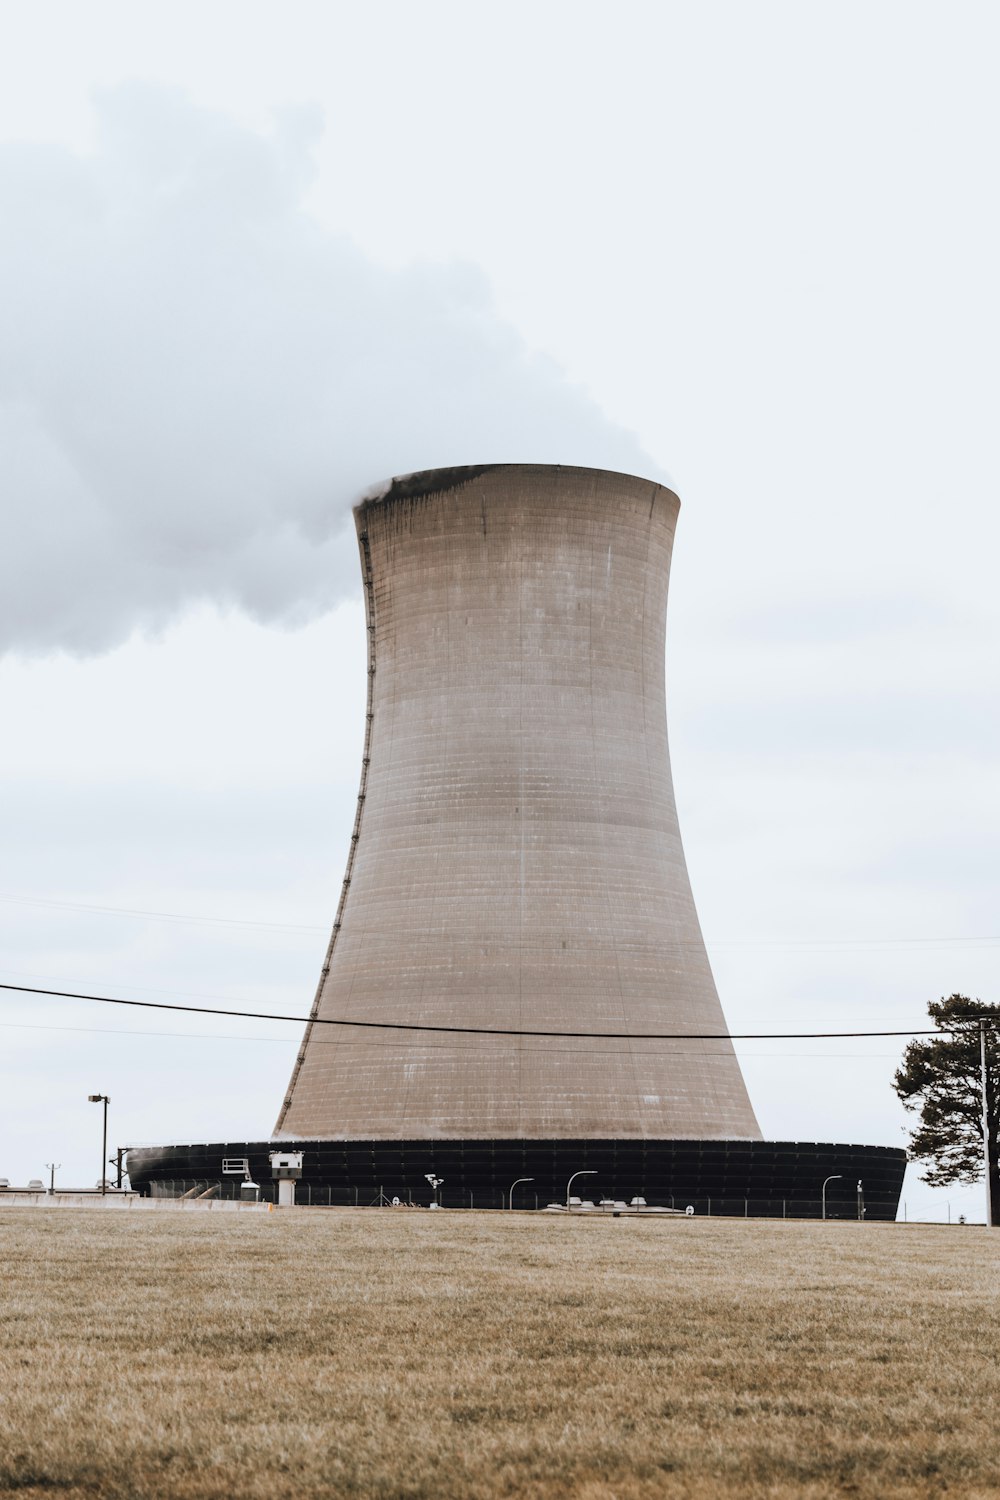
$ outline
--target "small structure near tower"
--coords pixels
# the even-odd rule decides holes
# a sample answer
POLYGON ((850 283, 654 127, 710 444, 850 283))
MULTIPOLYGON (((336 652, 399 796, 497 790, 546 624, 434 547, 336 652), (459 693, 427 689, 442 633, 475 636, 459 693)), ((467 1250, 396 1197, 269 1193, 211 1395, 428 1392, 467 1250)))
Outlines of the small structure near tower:
POLYGON ((301 1179, 303 1170, 303 1153, 298 1151, 274 1151, 269 1154, 273 1180, 277 1183, 279 1207, 294 1206, 296 1194, 295 1183, 301 1179))

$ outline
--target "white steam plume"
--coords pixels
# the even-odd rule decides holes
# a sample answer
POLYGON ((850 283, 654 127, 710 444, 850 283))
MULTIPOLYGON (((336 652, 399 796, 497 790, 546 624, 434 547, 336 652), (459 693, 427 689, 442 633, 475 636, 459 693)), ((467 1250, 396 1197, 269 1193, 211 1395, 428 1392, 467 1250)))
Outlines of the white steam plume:
POLYGON ((341 535, 355 493, 388 474, 455 463, 554 461, 650 471, 636 440, 613 425, 552 363, 533 356, 493 309, 482 277, 467 266, 425 266, 394 273, 373 263, 348 240, 326 233, 301 207, 319 120, 307 112, 284 117, 267 139, 158 87, 129 85, 99 97, 99 147, 86 159, 56 147, 13 145, 0 149, 0 205, 10 232, 0 245, 0 442, 3 496, 0 511, 0 651, 107 650, 137 629, 154 629, 197 600, 237 606, 262 619, 293 623, 329 608, 354 585, 355 557, 341 535))

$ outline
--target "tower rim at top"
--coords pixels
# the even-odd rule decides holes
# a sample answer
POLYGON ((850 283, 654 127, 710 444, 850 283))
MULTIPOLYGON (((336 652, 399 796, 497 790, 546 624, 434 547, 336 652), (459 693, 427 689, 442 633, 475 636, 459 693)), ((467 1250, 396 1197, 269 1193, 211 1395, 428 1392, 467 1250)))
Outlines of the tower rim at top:
POLYGON ((356 515, 370 506, 394 500, 415 499, 447 491, 486 475, 503 472, 524 474, 533 472, 553 476, 563 473, 574 476, 589 475, 602 479, 625 480, 669 494, 679 506, 680 498, 672 483, 627 471, 601 468, 597 466, 521 461, 465 465, 449 465, 398 474, 370 486, 359 495, 353 506, 356 515))

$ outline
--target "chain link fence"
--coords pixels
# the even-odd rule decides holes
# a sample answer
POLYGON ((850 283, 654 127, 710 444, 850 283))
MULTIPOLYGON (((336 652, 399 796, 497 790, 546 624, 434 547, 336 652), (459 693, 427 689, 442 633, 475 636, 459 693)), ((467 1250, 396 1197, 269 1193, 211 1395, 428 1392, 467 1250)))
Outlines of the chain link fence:
MULTIPOLYGON (((690 1216, 736 1218, 859 1220, 865 1217, 863 1202, 840 1198, 824 1203, 820 1196, 814 1199, 695 1197, 669 1195, 647 1208, 659 1207, 690 1216)), ((383 1188, 372 1197, 370 1189, 342 1188, 300 1182, 296 1184, 296 1205, 302 1207, 331 1208, 429 1208, 431 1198, 415 1199, 411 1193, 400 1195, 383 1188)), ((230 1176, 213 1180, 184 1178, 150 1181, 150 1197, 193 1200, 213 1198, 237 1201, 247 1196, 245 1180, 230 1176)), ((507 1194, 467 1192, 461 1199, 441 1193, 440 1207, 450 1209, 507 1210, 512 1206, 507 1194)), ((612 1215, 637 1211, 629 1203, 593 1201, 593 1206, 574 1205, 573 1212, 582 1215, 612 1215)), ((517 1211, 539 1211, 550 1205, 538 1195, 527 1190, 515 1190, 512 1207, 517 1211)), ((256 1184, 261 1202, 277 1203, 278 1184, 270 1180, 256 1184)))

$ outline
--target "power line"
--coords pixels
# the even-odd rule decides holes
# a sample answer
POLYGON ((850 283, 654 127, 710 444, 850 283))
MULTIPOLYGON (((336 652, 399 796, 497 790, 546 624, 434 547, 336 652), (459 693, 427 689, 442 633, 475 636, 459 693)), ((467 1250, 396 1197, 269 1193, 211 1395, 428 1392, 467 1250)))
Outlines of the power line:
MULTIPOLYGON (((138 990, 145 993, 161 995, 183 993, 194 999, 215 999, 231 1001, 234 997, 231 990, 227 992, 197 990, 186 985, 180 986, 153 986, 137 983, 133 978, 122 981, 122 986, 138 990)), ((20 979, 27 977, 44 979, 54 985, 62 975, 54 975, 41 971, 16 969, 5 965, 4 971, 18 974, 20 979)), ((888 1025, 888 1017, 884 1015, 876 1015, 872 1019, 885 1021, 888 1025)), ((110 987, 118 987, 118 979, 108 979, 110 987)), ((821 1012, 816 1018, 817 1024, 822 1023, 824 1018, 821 1012)), ((62 990, 53 992, 62 995, 62 990)))
MULTIPOLYGON (((182 993, 195 1000, 214 999, 237 1003, 242 997, 234 994, 234 987, 230 987, 225 991, 202 991, 186 985, 152 986, 136 982, 132 977, 122 980, 120 985, 118 979, 105 975, 109 988, 128 988, 148 994, 161 995, 174 995, 182 993)), ((48 985, 55 985, 63 975, 31 970, 25 971, 3 965, 4 972, 18 973, 19 980, 25 978, 44 979, 48 985)), ((811 1010, 820 1009, 814 1020, 817 1025, 842 1023, 847 1020, 843 1013, 837 1017, 837 1022, 829 1021, 817 1001, 817 1006, 810 1006, 811 1010)), ((868 1017, 874 1023, 881 1022, 888 1025, 897 1021, 898 1017, 894 1015, 890 1018, 887 1014, 875 1014, 868 1017)), ((860 1006, 852 1004, 852 1010, 857 1010, 860 1006)), ((95 974, 95 979, 100 983, 100 976, 95 974)), ((866 1013, 870 1012, 870 1006, 865 1006, 866 1013)), ((56 990, 57 995, 65 992, 56 990)))
MULTIPOLYGON (((122 982, 124 986, 152 994, 164 995, 168 994, 172 995, 182 992, 196 999, 210 999, 229 1000, 233 999, 232 992, 202 991, 191 988, 185 985, 182 991, 177 985, 164 987, 141 984, 130 979, 122 982)), ((40 971, 24 971, 4 966, 5 972, 18 973, 19 977, 41 978, 55 984, 62 975, 53 975, 40 971)), ((117 978, 110 981, 111 987, 118 987, 117 978)))
POLYGON ((56 1024, 17 1022, 0 1022, 0 1029, 100 1035, 149 1037, 164 1039, 222 1040, 228 1043, 241 1041, 258 1042, 285 1047, 295 1046, 292 1038, 257 1036, 228 1033, 194 1033, 175 1031, 164 1032, 144 1029, 113 1027, 86 1027, 56 1024))
MULTIPOLYGON (((0 1022, 0 1029, 96 1035, 126 1036, 184 1040, 266 1043, 273 1046, 294 1047, 296 1042, 289 1038, 210 1033, 168 1032, 116 1027, 103 1028, 18 1022, 0 1022)), ((863 1053, 832 1054, 828 1052, 788 1053, 755 1053, 744 1055, 744 1061, 811 1058, 844 1059, 860 1062, 898 1058, 898 1053, 886 1054, 863 1053)), ((409 1045, 404 1040, 377 1042, 331 1038, 338 1047, 370 1047, 375 1044, 385 1051, 397 1050, 409 1045)), ((578 1049, 547 1047, 526 1050, 547 1055, 595 1055, 578 1049)), ((423 1044, 423 1051, 453 1049, 453 1043, 430 1043, 423 1044)), ((627 1049, 602 1049, 601 1056, 633 1056, 627 1049)), ((718 1056, 717 1052, 693 1052, 685 1050, 684 1058, 699 1056, 718 1056)), ((477 1050, 471 1047, 464 1050, 471 1052, 477 1050)))
MULTIPOLYGON (((902 1037, 941 1035, 942 1029, 954 1030, 958 1027, 917 1030, 828 1031, 805 1033, 682 1033, 586 1032, 455 1026, 313 1017, 186 1005, 166 1002, 146 1001, 0 983, 0 990, 132 1007, 224 1016, 245 1019, 266 1019, 300 1024, 337 1026, 370 1030, 493 1036, 642 1041, 730 1041, 902 1037)), ((996 1017, 988 1015, 981 1017, 965 1017, 963 1021, 984 1020, 994 1024, 996 1017)))
MULTIPOLYGON (((62 901, 0 893, 0 903, 104 915, 115 915, 201 925, 217 925, 325 935, 329 930, 329 925, 305 924, 188 914, 150 909, 125 908, 120 906, 62 901)), ((866 949, 882 947, 975 946, 1000 944, 1000 935, 893 937, 883 935, 864 938, 834 938, 820 937, 800 939, 722 939, 711 941, 712 949, 735 947, 742 948, 793 948, 866 949)), ((669 947, 684 948, 701 945, 693 940, 675 939, 669 947)))
POLYGON ((328 927, 299 924, 183 914, 145 909, 122 908, 115 906, 65 902, 0 894, 0 902, 39 908, 77 911, 89 914, 118 915, 200 925, 204 924, 264 929, 315 934, 328 932, 328 927))

